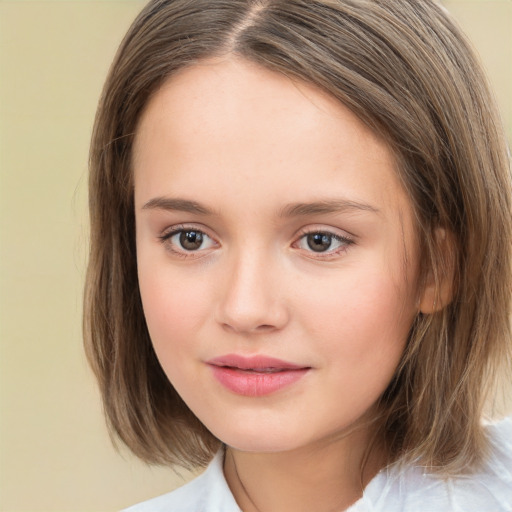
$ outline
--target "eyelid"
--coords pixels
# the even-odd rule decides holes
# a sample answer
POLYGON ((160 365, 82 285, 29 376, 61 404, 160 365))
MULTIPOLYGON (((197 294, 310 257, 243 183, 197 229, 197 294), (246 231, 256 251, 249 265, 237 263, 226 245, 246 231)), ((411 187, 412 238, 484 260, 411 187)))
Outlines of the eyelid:
POLYGON ((208 236, 213 239, 216 238, 210 234, 210 230, 205 226, 199 223, 190 222, 192 223, 181 223, 165 227, 165 228, 161 230, 158 236, 159 239, 166 239, 168 238, 177 232, 190 230, 191 231, 197 231, 207 235, 208 236))

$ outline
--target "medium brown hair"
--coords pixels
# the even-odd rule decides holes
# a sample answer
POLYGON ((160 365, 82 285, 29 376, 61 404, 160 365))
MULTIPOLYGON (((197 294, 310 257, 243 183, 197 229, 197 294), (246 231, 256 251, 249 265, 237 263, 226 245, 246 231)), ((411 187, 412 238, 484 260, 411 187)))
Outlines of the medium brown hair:
POLYGON ((219 446, 219 441, 202 425, 174 390, 157 361, 144 319, 137 278, 131 154, 138 121, 152 94, 175 72, 209 57, 233 54, 290 77, 316 85, 339 100, 388 143, 397 158, 397 171, 413 205, 417 227, 422 286, 433 280, 438 290, 448 278, 451 300, 435 297, 431 313, 416 316, 402 361, 380 402, 379 432, 392 461, 404 457, 447 472, 457 472, 484 459, 486 442, 480 422, 485 396, 501 363, 510 366, 509 314, 511 273, 511 247, 510 160, 496 108, 480 67, 463 35, 442 7, 430 0, 154 0, 147 4, 125 36, 110 71, 98 109, 90 152, 90 197, 91 246, 86 286, 84 323, 86 352, 99 383, 110 428, 141 458, 149 462, 187 466, 204 465, 219 446), (446 233, 450 243, 440 240, 439 231, 446 233))

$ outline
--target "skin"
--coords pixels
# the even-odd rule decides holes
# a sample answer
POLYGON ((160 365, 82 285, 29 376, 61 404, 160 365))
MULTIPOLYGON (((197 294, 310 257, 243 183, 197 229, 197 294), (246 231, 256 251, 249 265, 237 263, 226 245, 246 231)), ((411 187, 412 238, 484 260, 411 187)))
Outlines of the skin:
POLYGON ((169 379, 196 416, 227 446, 224 471, 235 498, 245 512, 342 510, 359 498, 363 488, 384 463, 377 446, 360 481, 360 464, 369 440, 376 402, 388 385, 401 358, 412 322, 423 301, 417 294, 418 258, 411 205, 397 177, 390 149, 341 104, 318 89, 230 56, 197 64, 177 73, 154 95, 143 114, 135 137, 134 170, 139 282, 146 319, 157 356, 169 379), (232 353, 249 356, 262 354, 311 368, 301 380, 270 395, 257 397, 238 396, 216 380, 206 360, 232 353), (203 233, 203 243, 188 250, 179 244, 182 233, 203 233), (313 251, 308 243, 307 233, 324 233, 327 250, 313 251), (324 208, 295 207, 320 202, 324 208))

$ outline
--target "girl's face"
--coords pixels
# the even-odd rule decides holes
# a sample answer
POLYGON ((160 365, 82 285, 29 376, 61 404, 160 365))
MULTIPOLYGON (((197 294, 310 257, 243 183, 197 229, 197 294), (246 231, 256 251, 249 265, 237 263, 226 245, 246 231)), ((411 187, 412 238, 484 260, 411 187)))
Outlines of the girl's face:
POLYGON ((389 383, 400 360, 420 298, 416 294, 418 259, 411 205, 397 177, 392 152, 345 107, 321 91, 240 59, 210 60, 180 71, 153 96, 140 122, 135 143, 134 166, 138 267, 141 294, 150 335, 160 362, 170 381, 189 407, 214 435, 236 449, 252 451, 283 452, 340 436, 368 414, 389 383))

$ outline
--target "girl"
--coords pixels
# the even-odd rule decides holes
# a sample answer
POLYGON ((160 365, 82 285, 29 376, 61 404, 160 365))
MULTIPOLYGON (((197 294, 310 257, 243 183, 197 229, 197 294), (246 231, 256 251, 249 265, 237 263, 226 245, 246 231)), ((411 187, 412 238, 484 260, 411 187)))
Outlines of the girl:
POLYGON ((151 0, 126 35, 108 77, 98 111, 92 143, 90 185, 91 249, 86 291, 85 324, 87 353, 100 384, 110 428, 142 459, 151 463, 209 467, 201 476, 179 490, 129 509, 135 511, 273 512, 304 511, 512 511, 511 421, 482 426, 483 402, 502 368, 510 368, 509 314, 511 274, 510 160, 492 98, 471 49, 445 11, 433 0, 151 0))

